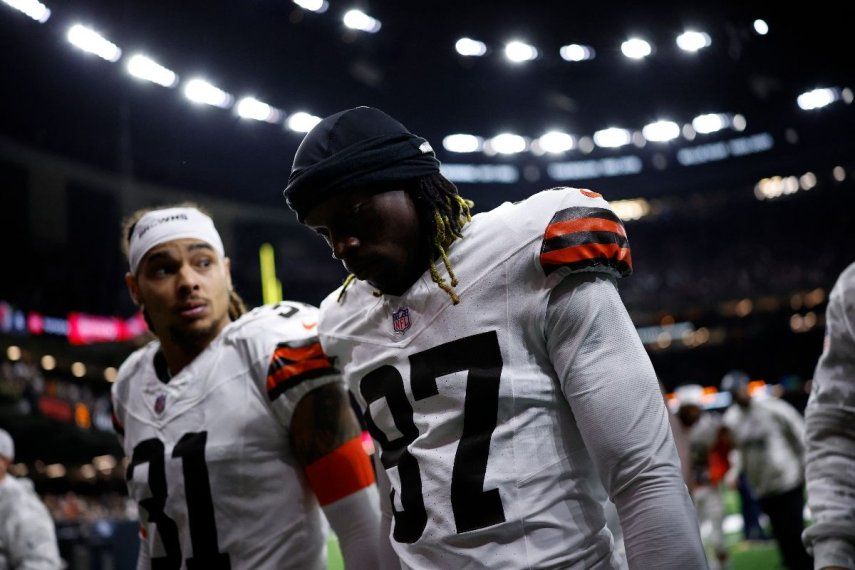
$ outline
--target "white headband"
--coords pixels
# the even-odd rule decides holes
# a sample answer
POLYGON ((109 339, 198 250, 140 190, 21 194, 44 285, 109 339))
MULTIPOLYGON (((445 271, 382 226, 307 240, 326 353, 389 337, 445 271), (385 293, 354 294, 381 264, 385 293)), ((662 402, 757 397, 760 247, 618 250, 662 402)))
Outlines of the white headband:
POLYGON ((146 213, 135 225, 129 244, 129 261, 131 274, 136 274, 140 263, 145 255, 154 247, 173 240, 187 238, 194 238, 208 243, 221 257, 225 257, 222 241, 211 218, 194 208, 181 207, 157 210, 146 213))

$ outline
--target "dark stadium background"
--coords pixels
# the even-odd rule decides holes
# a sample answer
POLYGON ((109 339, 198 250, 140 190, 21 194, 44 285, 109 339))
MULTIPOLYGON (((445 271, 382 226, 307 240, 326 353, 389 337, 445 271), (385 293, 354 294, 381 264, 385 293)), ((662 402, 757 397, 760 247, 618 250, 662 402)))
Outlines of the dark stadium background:
POLYGON ((800 401, 822 347, 825 299, 838 273, 855 259, 855 106, 842 100, 815 111, 798 108, 796 96, 815 87, 855 87, 850 20, 833 3, 749 3, 379 2, 333 0, 325 14, 309 13, 287 0, 147 2, 84 0, 48 3, 52 17, 42 25, 0 3, 0 303, 0 360, 0 425, 16 436, 20 472, 34 478, 39 492, 93 497, 123 491, 121 452, 104 419, 109 369, 116 368, 139 341, 74 346, 63 336, 15 323, 15 314, 65 318, 72 312, 128 318, 135 314, 122 281, 126 265, 119 248, 119 221, 138 207, 187 200, 199 202, 214 214, 230 255, 236 287, 251 306, 262 303, 258 247, 271 242, 285 298, 317 304, 345 275, 318 238, 297 224, 281 195, 300 136, 281 125, 241 119, 232 111, 188 103, 179 84, 174 90, 132 79, 123 67, 82 52, 66 42, 66 28, 77 21, 91 26, 122 47, 125 56, 141 50, 178 73, 182 81, 198 74, 238 97, 251 94, 289 113, 303 110, 322 116, 356 105, 379 106, 431 141, 444 164, 511 165, 519 179, 513 183, 458 183, 462 194, 474 200, 476 213, 560 184, 592 188, 611 200, 644 199, 650 214, 627 224, 636 273, 619 286, 666 390, 691 382, 714 387, 725 372, 738 367, 771 384, 783 384, 800 401), (618 149, 573 150, 562 156, 455 154, 443 149, 442 138, 455 132, 488 136, 507 131, 534 137, 553 127, 584 136, 614 124, 635 130, 663 116, 684 124, 703 111, 743 114, 747 128, 618 149), (557 181, 550 176, 549 163, 627 157, 640 159, 641 173, 557 181), (770 149, 689 166, 678 160, 678 151, 757 136, 773 141, 770 149), (527 40, 541 50, 538 60, 513 66, 501 55, 502 44, 513 37, 527 40), (357 6, 383 22, 378 34, 345 30, 340 14, 357 6), (709 33, 712 45, 693 56, 677 50, 673 37, 689 27, 709 33), (630 61, 620 53, 620 43, 635 33, 655 45, 646 61, 630 61), (570 63, 558 57, 558 48, 573 41, 597 49, 594 61, 570 63), (463 58, 453 48, 461 36, 477 37, 491 48, 483 58, 463 58), (772 199, 758 199, 758 182, 777 176, 791 189, 799 189, 772 199), (762 17, 771 31, 761 37, 751 25, 762 17), (86 369, 78 378, 71 367, 76 361, 86 369))

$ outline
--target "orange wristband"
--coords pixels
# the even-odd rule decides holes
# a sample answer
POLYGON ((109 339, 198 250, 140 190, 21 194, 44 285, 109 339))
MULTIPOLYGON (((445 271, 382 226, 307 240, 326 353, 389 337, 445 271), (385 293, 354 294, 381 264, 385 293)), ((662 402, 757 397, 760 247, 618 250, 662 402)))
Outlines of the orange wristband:
POLYGON ((363 448, 361 437, 355 437, 331 452, 312 463, 305 468, 305 472, 309 485, 313 490, 321 506, 330 504, 373 484, 375 480, 374 472, 369 458, 363 448))

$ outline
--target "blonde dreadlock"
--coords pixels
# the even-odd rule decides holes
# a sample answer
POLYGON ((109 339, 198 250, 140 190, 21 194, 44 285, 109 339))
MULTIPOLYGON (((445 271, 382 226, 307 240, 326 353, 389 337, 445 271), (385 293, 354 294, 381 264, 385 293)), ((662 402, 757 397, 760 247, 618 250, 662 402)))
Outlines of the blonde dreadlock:
MULTIPOLYGON (((414 201, 422 226, 430 229, 426 236, 428 251, 430 252, 429 271, 433 282, 450 297, 454 306, 461 300, 454 289, 459 283, 447 254, 447 250, 456 239, 462 238, 462 227, 472 219, 471 210, 473 202, 460 196, 456 186, 439 173, 420 178, 407 190, 414 201), (439 272, 434 262, 437 257, 441 258, 450 279, 450 285, 439 272)), ((341 302, 348 287, 357 279, 352 273, 345 280, 337 300, 341 302)), ((380 292, 374 291, 375 296, 379 296, 380 292)))

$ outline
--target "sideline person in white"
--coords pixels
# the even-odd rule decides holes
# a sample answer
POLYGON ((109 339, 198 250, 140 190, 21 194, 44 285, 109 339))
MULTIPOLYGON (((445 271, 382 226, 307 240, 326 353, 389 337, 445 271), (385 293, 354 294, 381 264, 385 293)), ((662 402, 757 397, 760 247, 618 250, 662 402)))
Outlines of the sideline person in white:
POLYGON ((14 477, 8 473, 8 468, 14 459, 15 453, 14 442, 7 431, 0 429, 0 570, 53 570, 61 568, 61 564, 55 534, 54 524, 46 508, 34 491, 32 484, 28 479, 14 477))

